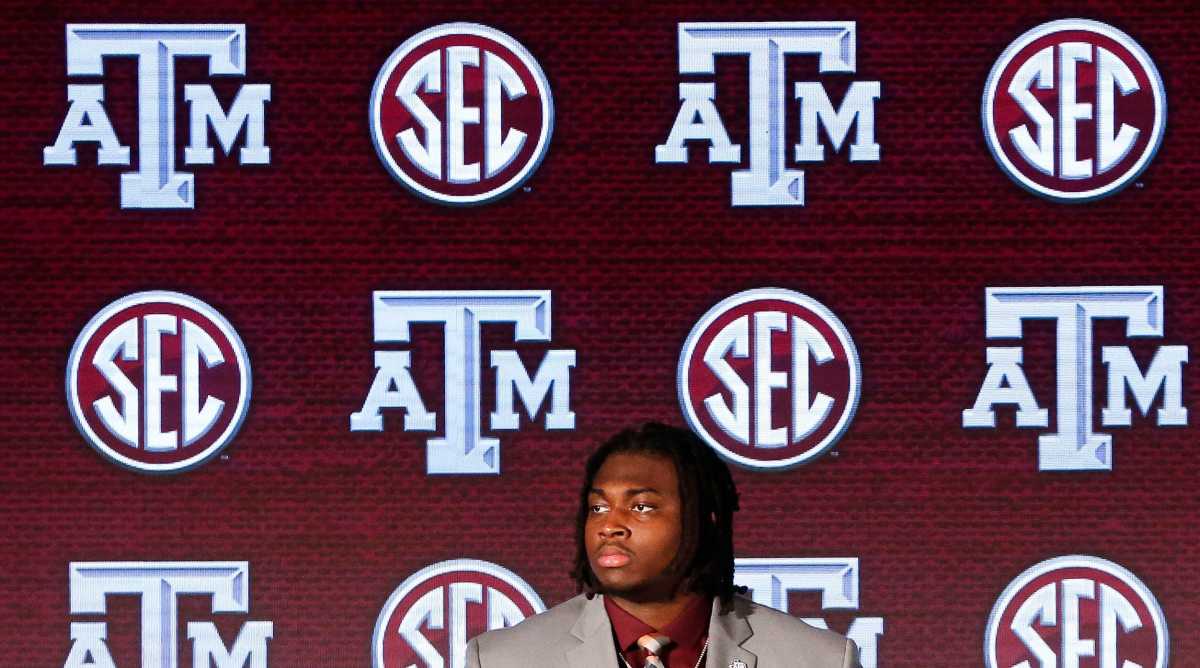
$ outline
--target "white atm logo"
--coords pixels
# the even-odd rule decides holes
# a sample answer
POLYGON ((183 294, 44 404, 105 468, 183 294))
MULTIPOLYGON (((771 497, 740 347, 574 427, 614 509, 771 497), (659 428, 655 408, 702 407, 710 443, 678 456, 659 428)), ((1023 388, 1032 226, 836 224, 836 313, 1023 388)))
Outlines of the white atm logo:
MULTIPOLYGON (((247 562, 77 562, 69 565, 71 615, 105 615, 109 596, 138 596, 141 602, 141 668, 176 668, 180 665, 177 632, 179 598, 185 596, 204 597, 210 599, 212 612, 218 614, 247 614, 249 610, 249 570, 247 562)), ((191 667, 199 668, 268 668, 268 641, 273 637, 273 623, 269 621, 247 621, 228 648, 212 621, 190 621, 185 627, 192 649, 191 667)), ((107 622, 81 621, 70 623, 71 647, 63 668, 117 668, 107 643, 109 628, 107 622)))
MULTIPOLYGON (((195 207, 195 176, 188 172, 176 171, 175 126, 175 59, 192 56, 206 59, 210 76, 246 76, 246 30, 244 25, 114 24, 71 24, 66 27, 67 74, 71 77, 103 77, 106 57, 135 57, 138 68, 138 170, 120 174, 120 204, 124 209, 191 209, 195 207)), ((184 85, 184 97, 190 108, 190 142, 183 153, 185 165, 214 165, 214 150, 210 147, 208 130, 211 126, 224 153, 229 156, 244 128, 244 144, 237 155, 240 165, 264 165, 270 163, 270 150, 265 141, 265 108, 272 95, 268 84, 243 84, 228 110, 223 109, 212 87, 204 84, 184 85)), ((104 84, 72 83, 66 88, 69 107, 54 145, 44 147, 43 160, 46 166, 77 166, 77 143, 96 143, 98 165, 131 165, 131 148, 120 143, 105 108, 104 84)))
MULTIPOLYGON (((788 596, 790 592, 816 592, 820 594, 822 610, 856 611, 860 606, 859 587, 860 575, 859 560, 855 558, 741 558, 735 560, 734 584, 749 588, 749 594, 756 603, 789 613, 788 596)), ((861 617, 854 619, 846 633, 859 649, 859 658, 862 668, 879 668, 879 643, 884 631, 884 619, 879 617, 861 617)), ((803 622, 818 628, 828 629, 827 623, 821 617, 804 617, 803 622)))
MULTIPOLYGON (((1160 338, 1164 335, 1163 290, 1161 286, 1109 287, 988 288, 986 292, 987 339, 1022 339, 1022 322, 1037 319, 1054 321, 1057 332, 1056 376, 1057 380, 1056 431, 1039 436, 1039 469, 1045 471, 1092 471, 1113 469, 1112 435, 1093 431, 1093 322, 1099 319, 1123 320, 1128 338, 1160 338)), ((1127 346, 1103 346, 1100 357, 1107 370, 1107 404, 1100 414, 1103 427, 1127 427, 1132 425, 1132 411, 1126 399, 1132 394, 1139 412, 1148 417, 1157 397, 1162 404, 1154 414, 1158 426, 1186 426, 1189 414, 1182 402, 1183 365, 1189 361, 1188 347, 1181 345, 1160 345, 1144 374, 1127 346)), ((988 371, 972 408, 962 411, 962 425, 968 428, 994 428, 996 404, 1016 406, 1015 421, 1018 428, 1048 428, 1050 411, 1038 405, 1023 370, 1023 351, 1021 346, 991 346, 987 348, 988 371)))
MULTIPOLYGON (((819 130, 822 126, 834 153, 841 151, 853 126, 856 133, 848 148, 850 162, 879 162, 881 148, 875 140, 875 104, 882 94, 880 81, 853 81, 840 104, 835 107, 822 82, 796 82, 790 90, 786 87, 786 56, 815 56, 821 74, 852 74, 857 70, 855 22, 713 23, 683 23, 678 26, 679 74, 715 76, 717 56, 743 56, 749 60, 749 169, 733 171, 731 182, 732 206, 799 206, 804 204, 804 171, 788 167, 788 155, 797 163, 822 162, 826 159, 825 145, 820 141, 819 130), (785 129, 797 122, 787 114, 788 99, 796 100, 799 125, 798 141, 790 147, 785 140, 785 129)), ((664 164, 688 163, 687 141, 699 141, 708 144, 708 163, 739 164, 743 158, 742 145, 733 143, 715 105, 717 85, 712 81, 679 83, 680 108, 666 140, 655 148, 655 163, 664 164)))
MULTIPOLYGON (((375 343, 412 343, 412 324, 437 324, 443 326, 445 390, 443 436, 427 440, 427 474, 500 474, 500 441, 483 435, 481 326, 491 323, 514 324, 517 341, 546 342, 551 340, 551 292, 533 291, 488 291, 424 292, 380 291, 373 293, 375 343)), ((495 410, 487 416, 491 430, 516 430, 520 424, 514 401, 518 396, 532 421, 546 403, 544 426, 551 430, 570 430, 575 428, 575 414, 570 407, 570 373, 576 362, 575 350, 548 350, 532 377, 515 350, 492 350, 488 362, 495 371, 495 410)), ((383 409, 403 409, 405 431, 435 431, 437 415, 427 409, 411 374, 412 352, 405 350, 376 350, 374 358, 377 371, 361 410, 350 416, 350 431, 383 431, 383 409)))

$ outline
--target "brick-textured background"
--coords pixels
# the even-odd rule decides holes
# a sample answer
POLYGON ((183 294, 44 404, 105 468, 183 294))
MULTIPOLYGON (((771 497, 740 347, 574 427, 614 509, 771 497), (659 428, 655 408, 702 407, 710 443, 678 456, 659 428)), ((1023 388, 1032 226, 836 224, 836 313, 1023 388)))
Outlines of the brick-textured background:
MULTIPOLYGON (((862 615, 886 618, 880 666, 979 666, 987 612, 1010 579, 1042 558, 1091 553, 1127 566, 1154 590, 1169 620, 1175 666, 1200 666, 1194 427, 1163 430, 1144 417, 1114 432, 1115 470, 1108 474, 1038 474, 1035 430, 1016 430, 1006 410, 997 430, 964 431, 959 412, 971 404, 984 375, 983 290, 990 285, 1165 285, 1166 339, 1133 346, 1143 355, 1159 344, 1194 344, 1200 321, 1195 231, 1198 49, 1187 7, 1163 4, 959 5, 903 10, 892 3, 735 7, 729 3, 585 4, 330 4, 134 3, 115 8, 79 3, 6 6, 0 32, 0 166, 3 297, 0 340, 0 667, 60 667, 68 650, 67 563, 74 560, 248 560, 251 568, 251 614, 222 624, 227 636, 249 618, 275 622, 270 665, 285 668, 366 666, 376 615, 395 586, 420 567, 460 555, 490 560, 520 573, 551 605, 569 597, 573 500, 583 457, 604 435, 643 418, 682 422, 675 396, 675 363, 685 335, 703 311, 735 291, 768 285, 794 289, 822 301, 845 322, 860 351, 864 381, 859 414, 833 455, 786 474, 734 472, 744 496, 736 543, 739 556, 860 556, 862 615), (43 168, 41 148, 53 142, 67 108, 63 29, 67 22, 245 22, 249 81, 272 84, 268 131, 272 165, 242 168, 219 152, 216 167, 195 167, 198 208, 180 212, 121 211, 117 168, 96 167, 94 150, 82 148, 77 169, 43 168), (677 110, 676 23, 682 20, 836 20, 858 21, 858 75, 839 78, 883 81, 877 116, 882 162, 850 165, 842 154, 806 170, 806 208, 730 209, 728 165, 708 165, 696 149, 687 167, 652 164, 677 110), (424 434, 405 434, 393 418, 383 434, 347 431, 372 379, 372 289, 552 289, 554 347, 579 350, 571 397, 580 428, 554 433, 524 419, 521 432, 501 432, 501 477, 425 477, 424 434), (221 310, 247 343, 254 373, 254 400, 241 432, 224 457, 190 473, 169 477, 138 476, 105 462, 86 446, 69 418, 61 386, 68 350, 83 324, 105 304, 130 292, 177 289, 221 310), (484 208, 450 210, 412 197, 389 177, 375 155, 366 126, 368 95, 379 67, 398 44, 425 27, 452 20, 478 21, 511 34, 536 56, 551 81, 558 118, 549 153, 525 190, 484 208), (1009 42, 1037 23, 1075 15, 1107 22, 1135 37, 1157 62, 1171 107, 1163 148, 1137 183, 1108 200, 1069 207, 1022 192, 1001 173, 983 144, 978 103, 989 67, 1009 42)), ((108 107, 122 142, 136 147, 134 66, 115 58, 105 65, 108 107)), ((1049 326, 1026 326, 1027 371, 1040 403, 1053 411, 1053 333, 1049 326)), ((745 142, 745 60, 720 59, 718 102, 735 141, 745 142)), ((108 620, 119 667, 137 666, 136 601, 113 597, 108 620)), ((441 410, 440 336, 431 328, 418 330, 418 379, 432 410, 441 410)), ((493 327, 484 350, 517 347, 538 360, 546 346, 512 346, 510 329, 493 327)), ((201 63, 181 63, 177 83, 207 82, 201 63)), ((1097 325, 1099 343, 1124 343, 1118 324, 1097 325)), ((190 599, 180 614, 207 620, 207 600, 190 599)), ((812 79, 816 65, 794 57, 788 74, 812 79)), ((1185 402, 1191 407, 1197 372, 1185 370, 1185 402)))

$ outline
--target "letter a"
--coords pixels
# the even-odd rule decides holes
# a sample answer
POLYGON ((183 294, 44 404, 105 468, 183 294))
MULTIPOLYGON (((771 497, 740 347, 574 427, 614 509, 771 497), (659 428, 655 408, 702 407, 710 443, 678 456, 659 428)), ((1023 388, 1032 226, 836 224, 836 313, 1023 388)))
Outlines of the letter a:
POLYGON ((350 431, 383 431, 383 422, 381 411, 385 408, 402 408, 406 410, 404 427, 406 431, 414 430, 425 431, 434 429, 436 415, 427 411, 410 374, 411 357, 409 351, 375 351, 375 361, 378 371, 361 410, 350 417, 350 431))
POLYGON ((106 633, 106 623, 71 623, 70 638, 74 641, 63 668, 116 668, 105 641, 106 633))
POLYGON ((707 83, 680 83, 681 106, 666 142, 655 149, 655 163, 687 163, 687 149, 683 142, 691 140, 706 140, 709 144, 709 163, 735 163, 741 160, 741 147, 732 143, 714 104, 715 94, 715 84, 707 83))
POLYGON ((68 85, 69 108, 55 143, 43 149, 43 165, 77 165, 75 144, 79 142, 94 142, 98 144, 97 163, 103 165, 115 164, 128 165, 130 161, 130 148, 121 145, 103 105, 104 93, 102 85, 68 85))
POLYGON ((995 427, 995 415, 993 408, 995 404, 1017 404, 1016 423, 1018 427, 1048 427, 1048 411, 1039 407, 1021 368, 1022 356, 1021 348, 992 347, 987 349, 988 372, 973 407, 962 412, 963 426, 970 428, 981 427, 986 428, 995 427))

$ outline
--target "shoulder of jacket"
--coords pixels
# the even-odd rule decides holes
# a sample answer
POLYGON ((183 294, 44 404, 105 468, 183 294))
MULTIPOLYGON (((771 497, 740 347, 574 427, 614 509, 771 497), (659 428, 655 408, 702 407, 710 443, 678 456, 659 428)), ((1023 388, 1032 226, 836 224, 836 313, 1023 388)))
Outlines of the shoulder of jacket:
POLYGON ((586 596, 580 595, 570 599, 539 614, 529 617, 512 627, 493 630, 477 636, 476 641, 481 652, 494 647, 517 643, 522 645, 568 635, 582 612, 587 601, 586 596))
POLYGON ((836 661, 832 665, 841 666, 847 650, 847 637, 834 632, 814 627, 795 617, 739 596, 735 600, 735 614, 745 614, 754 635, 745 643, 748 647, 752 645, 768 644, 774 649, 791 648, 787 651, 802 651, 805 655, 821 657, 821 665, 836 661))

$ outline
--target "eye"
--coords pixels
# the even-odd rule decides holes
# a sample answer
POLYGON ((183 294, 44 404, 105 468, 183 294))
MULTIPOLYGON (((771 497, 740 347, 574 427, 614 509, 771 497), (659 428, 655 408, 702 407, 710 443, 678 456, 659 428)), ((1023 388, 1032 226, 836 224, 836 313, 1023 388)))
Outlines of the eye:
POLYGON ((607 507, 603 504, 594 503, 589 505, 589 512, 592 514, 598 514, 607 511, 607 507))
POLYGON ((656 507, 646 503, 637 503, 632 506, 633 510, 638 513, 645 513, 649 512, 656 507))

